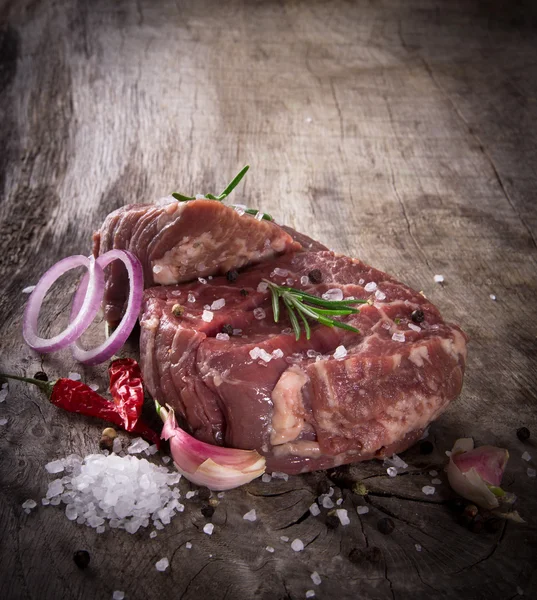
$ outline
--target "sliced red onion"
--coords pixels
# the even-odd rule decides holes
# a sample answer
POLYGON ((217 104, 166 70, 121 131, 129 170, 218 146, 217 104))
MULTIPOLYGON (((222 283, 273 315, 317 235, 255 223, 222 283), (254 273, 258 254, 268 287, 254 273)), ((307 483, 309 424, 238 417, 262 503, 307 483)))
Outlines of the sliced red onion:
MULTIPOLYGON (((140 311, 143 292, 143 272, 141 263, 135 255, 125 250, 114 249, 97 258, 96 264, 102 269, 115 260, 121 260, 127 269, 130 285, 128 300, 124 316, 114 332, 99 346, 90 350, 84 350, 75 342, 72 348, 73 357, 80 362, 87 365, 93 365, 101 363, 107 360, 117 352, 124 344, 135 325, 140 311)), ((86 291, 86 278, 84 278, 76 293, 71 310, 71 318, 77 315, 86 291)), ((103 294, 101 293, 98 303, 99 307, 103 294)))
POLYGON ((25 310, 23 324, 23 336, 27 344, 34 350, 45 353, 63 349, 77 340, 89 326, 97 314, 104 291, 104 273, 102 268, 93 257, 87 257, 80 255, 75 255, 61 260, 48 270, 41 278, 30 296, 25 310), (38 318, 44 298, 55 281, 63 274, 79 266, 87 267, 85 293, 76 316, 62 333, 48 339, 38 336, 38 318))

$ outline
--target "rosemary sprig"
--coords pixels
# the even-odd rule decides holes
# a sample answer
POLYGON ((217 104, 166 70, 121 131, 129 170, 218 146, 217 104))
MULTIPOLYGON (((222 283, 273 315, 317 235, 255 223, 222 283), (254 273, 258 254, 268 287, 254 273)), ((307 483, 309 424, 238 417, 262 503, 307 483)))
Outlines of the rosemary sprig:
MULTIPOLYGON (((218 196, 208 193, 204 195, 204 197, 211 200, 222 201, 233 191, 243 178, 249 169, 249 165, 246 165, 226 187, 222 193, 218 196)), ((184 202, 195 199, 195 196, 186 196, 179 193, 173 193, 171 194, 177 201, 184 202)), ((245 212, 252 215, 256 215, 259 211, 256 209, 246 209, 245 212)), ((271 221, 273 220, 270 214, 263 213, 263 219, 271 221)))
POLYGON ((344 316, 358 313, 359 309, 352 307, 351 304, 365 304, 368 300, 352 299, 337 301, 326 300, 291 287, 280 286, 265 279, 263 281, 267 283, 272 295, 272 304, 274 320, 277 324, 280 316, 280 298, 287 310, 296 339, 299 340, 301 333, 301 326, 298 317, 301 319, 308 341, 311 336, 311 329, 307 318, 312 319, 328 327, 337 327, 358 333, 359 330, 343 322, 329 317, 336 316, 344 316))

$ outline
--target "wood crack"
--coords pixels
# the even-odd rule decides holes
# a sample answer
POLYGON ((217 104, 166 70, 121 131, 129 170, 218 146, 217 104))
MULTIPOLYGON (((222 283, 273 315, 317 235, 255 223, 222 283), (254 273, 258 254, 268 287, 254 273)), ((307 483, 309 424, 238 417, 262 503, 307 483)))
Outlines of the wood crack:
POLYGON ((342 114, 341 109, 336 93, 333 79, 330 79, 330 86, 331 92, 334 102, 338 114, 340 133, 340 137, 343 141, 344 137, 344 130, 342 114))

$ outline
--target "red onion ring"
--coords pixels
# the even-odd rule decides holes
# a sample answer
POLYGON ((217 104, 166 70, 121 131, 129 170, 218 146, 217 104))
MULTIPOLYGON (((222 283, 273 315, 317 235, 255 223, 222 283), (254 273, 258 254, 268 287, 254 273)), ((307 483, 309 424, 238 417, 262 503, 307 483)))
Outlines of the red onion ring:
POLYGON ((75 255, 61 260, 48 270, 41 278, 30 296, 25 310, 23 322, 23 336, 27 344, 34 350, 44 353, 62 349, 76 341, 89 326, 94 319, 98 311, 104 291, 104 271, 93 257, 87 257, 80 255, 75 255), (83 300, 80 304, 78 313, 75 318, 63 332, 49 339, 38 337, 38 317, 44 299, 48 291, 56 280, 65 273, 79 266, 83 266, 87 268, 85 292, 83 300))
MULTIPOLYGON (((113 356, 124 344, 136 324, 141 307, 143 292, 143 271, 141 263, 136 256, 129 251, 114 249, 104 254, 96 259, 96 264, 102 269, 115 260, 121 260, 126 266, 129 278, 130 286, 126 310, 120 323, 108 339, 100 345, 90 350, 85 350, 75 341, 72 347, 73 358, 86 365, 93 365, 101 363, 113 356)), ((71 311, 71 320, 79 312, 86 289, 87 276, 81 283, 75 295, 71 311)), ((101 305, 102 293, 98 304, 101 305)))

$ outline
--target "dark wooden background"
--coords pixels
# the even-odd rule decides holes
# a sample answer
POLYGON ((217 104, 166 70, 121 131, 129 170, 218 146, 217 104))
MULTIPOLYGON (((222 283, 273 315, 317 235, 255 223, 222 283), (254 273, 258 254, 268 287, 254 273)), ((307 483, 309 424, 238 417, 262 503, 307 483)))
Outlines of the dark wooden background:
MULTIPOLYGON (((199 500, 187 502, 187 510, 153 540, 145 530, 133 536, 118 531, 101 534, 67 521, 59 507, 41 507, 25 515, 21 503, 44 496, 49 478, 43 464, 73 452, 96 452, 102 424, 59 412, 28 386, 13 384, 0 412, 8 423, 0 428, 0 597, 10 599, 111 598, 113 590, 124 590, 127 598, 300 599, 312 588, 317 598, 406 599, 437 598, 499 600, 537 596, 537 482, 525 473, 537 460, 535 440, 523 445, 514 432, 527 425, 537 440, 536 398, 537 290, 537 12, 535 2, 466 0, 230 2, 0 0, 0 320, 1 370, 30 375, 43 367, 52 378, 78 370, 85 381, 105 383, 103 369, 81 369, 66 352, 39 358, 21 342, 22 289, 35 282, 48 266, 66 255, 89 252, 91 233, 111 210, 131 201, 150 201, 171 192, 217 192, 247 162, 253 168, 234 199, 262 209, 340 251, 356 256, 420 289, 471 336, 464 393, 430 429, 436 452, 425 458, 415 449, 405 453, 410 473, 389 479, 380 463, 365 464, 330 475, 350 514, 351 525, 330 530, 324 516, 312 518, 307 511, 327 473, 318 473, 265 484, 258 482, 226 494, 215 511, 213 537, 205 536, 199 500), (517 496, 526 525, 504 524, 497 533, 473 534, 457 524, 446 503, 450 496, 444 475, 434 497, 421 494, 431 468, 442 469, 454 438, 464 436, 508 448, 511 454, 505 482, 517 496), (70 558, 81 547, 91 551, 91 569, 81 573, 70 558), (371 493, 363 500, 345 487, 351 480, 364 480, 371 493), (280 535, 302 538, 307 548, 299 555, 279 540, 280 535), (386 537, 375 529, 378 519, 388 514, 397 527, 386 537), (157 573, 153 564, 166 555, 172 564, 166 573, 157 573), (243 522, 242 514, 256 507, 258 522, 243 522), (371 512, 359 518, 354 507, 366 502, 371 512), (314 587, 309 575, 316 569, 323 581, 314 587), (435 273, 445 275, 445 286, 433 283, 435 273), (533 457, 529 464, 520 458, 526 448, 533 457)), ((46 308, 49 335, 65 324, 73 280, 57 285, 46 308)))

